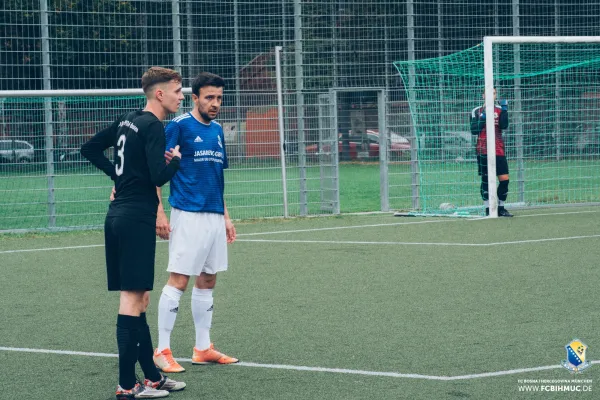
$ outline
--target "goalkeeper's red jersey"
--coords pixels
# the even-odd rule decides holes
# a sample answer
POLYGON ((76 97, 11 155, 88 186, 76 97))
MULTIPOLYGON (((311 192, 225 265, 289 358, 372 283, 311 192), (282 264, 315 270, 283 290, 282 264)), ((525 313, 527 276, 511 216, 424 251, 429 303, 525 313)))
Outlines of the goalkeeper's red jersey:
MULTIPOLYGON (((482 155, 487 155, 487 138, 485 121, 480 120, 480 115, 485 109, 484 105, 481 107, 477 107, 472 111, 471 118, 471 130, 473 134, 478 134, 476 149, 477 154, 482 155)), ((495 140, 496 156, 505 156, 505 146, 502 134, 502 130, 508 128, 508 112, 503 110, 499 107, 495 105, 494 110, 495 140)))

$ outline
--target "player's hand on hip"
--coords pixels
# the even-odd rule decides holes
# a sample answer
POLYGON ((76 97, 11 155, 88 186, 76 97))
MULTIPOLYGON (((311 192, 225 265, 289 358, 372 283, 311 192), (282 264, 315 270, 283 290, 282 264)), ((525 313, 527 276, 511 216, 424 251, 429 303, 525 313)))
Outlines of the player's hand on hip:
POLYGON ((109 197, 109 198, 111 202, 115 200, 116 190, 117 189, 113 186, 111 193, 109 197))
POLYGON ((233 243, 236 239, 236 231, 234 225, 230 219, 227 219, 225 222, 226 231, 227 243, 233 243))
POLYGON ((160 238, 164 240, 168 240, 170 236, 172 229, 169 224, 169 222, 165 212, 162 211, 157 212, 156 229, 156 233, 160 238))
POLYGON ((165 156, 166 163, 169 164, 173 157, 179 157, 181 160, 182 156, 179 150, 180 148, 180 146, 178 144, 175 148, 171 148, 170 151, 166 151, 164 156, 165 156))

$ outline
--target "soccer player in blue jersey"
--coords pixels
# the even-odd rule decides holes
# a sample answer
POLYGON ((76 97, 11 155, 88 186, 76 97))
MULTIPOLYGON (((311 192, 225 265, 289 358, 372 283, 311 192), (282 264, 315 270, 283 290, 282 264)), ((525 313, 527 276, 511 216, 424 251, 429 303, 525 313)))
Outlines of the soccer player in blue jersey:
POLYGON ((229 217, 224 198, 224 169, 228 167, 223 128, 215 120, 221 107, 225 83, 222 78, 214 74, 202 72, 193 80, 192 87, 193 110, 172 120, 166 128, 166 149, 179 145, 182 156, 179 170, 171 181, 169 201, 172 208, 170 227, 163 206, 159 205, 156 228, 159 236, 164 239, 169 239, 169 259, 167 271, 171 273, 159 299, 158 314, 159 344, 154 353, 154 363, 164 372, 183 372, 184 368, 174 360, 170 347, 170 336, 175 324, 180 299, 187 286, 191 275, 196 277, 192 293, 191 306, 196 334, 192 363, 197 364, 217 363, 222 364, 236 363, 238 359, 226 355, 214 349, 209 336, 213 311, 213 292, 218 272, 228 270, 227 243, 233 243, 236 238, 235 228, 229 217))

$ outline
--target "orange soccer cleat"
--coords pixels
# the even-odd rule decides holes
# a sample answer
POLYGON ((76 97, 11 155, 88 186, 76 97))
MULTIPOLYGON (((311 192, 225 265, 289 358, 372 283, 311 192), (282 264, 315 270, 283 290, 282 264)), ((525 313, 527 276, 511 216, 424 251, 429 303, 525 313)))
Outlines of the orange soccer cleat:
POLYGON ((171 350, 167 348, 160 352, 159 353, 157 348, 155 352, 154 351, 153 359, 156 366, 162 371, 166 373, 175 373, 184 372, 185 370, 173 357, 171 350))
POLYGON ((192 364, 209 364, 214 363, 223 364, 227 364, 238 363, 239 359, 228 356, 214 349, 212 342, 209 348, 205 350, 199 350, 194 347, 193 351, 192 364))

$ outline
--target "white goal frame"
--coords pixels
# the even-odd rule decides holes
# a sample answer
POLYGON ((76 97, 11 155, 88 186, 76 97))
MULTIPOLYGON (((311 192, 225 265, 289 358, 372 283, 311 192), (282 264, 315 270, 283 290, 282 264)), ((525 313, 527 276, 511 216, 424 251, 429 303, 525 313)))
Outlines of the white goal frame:
MULTIPOLYGON (((561 43, 600 43, 600 36, 486 36, 484 39, 484 67, 485 89, 485 103, 487 115, 494 115, 494 111, 493 90, 494 86, 493 57, 493 44, 515 44, 538 43, 560 44, 561 43)), ((496 190, 496 156, 495 151, 487 151, 489 195, 489 218, 498 218, 498 200, 496 190)), ((486 118, 487 148, 491 149, 495 148, 495 130, 493 118, 486 118)))

